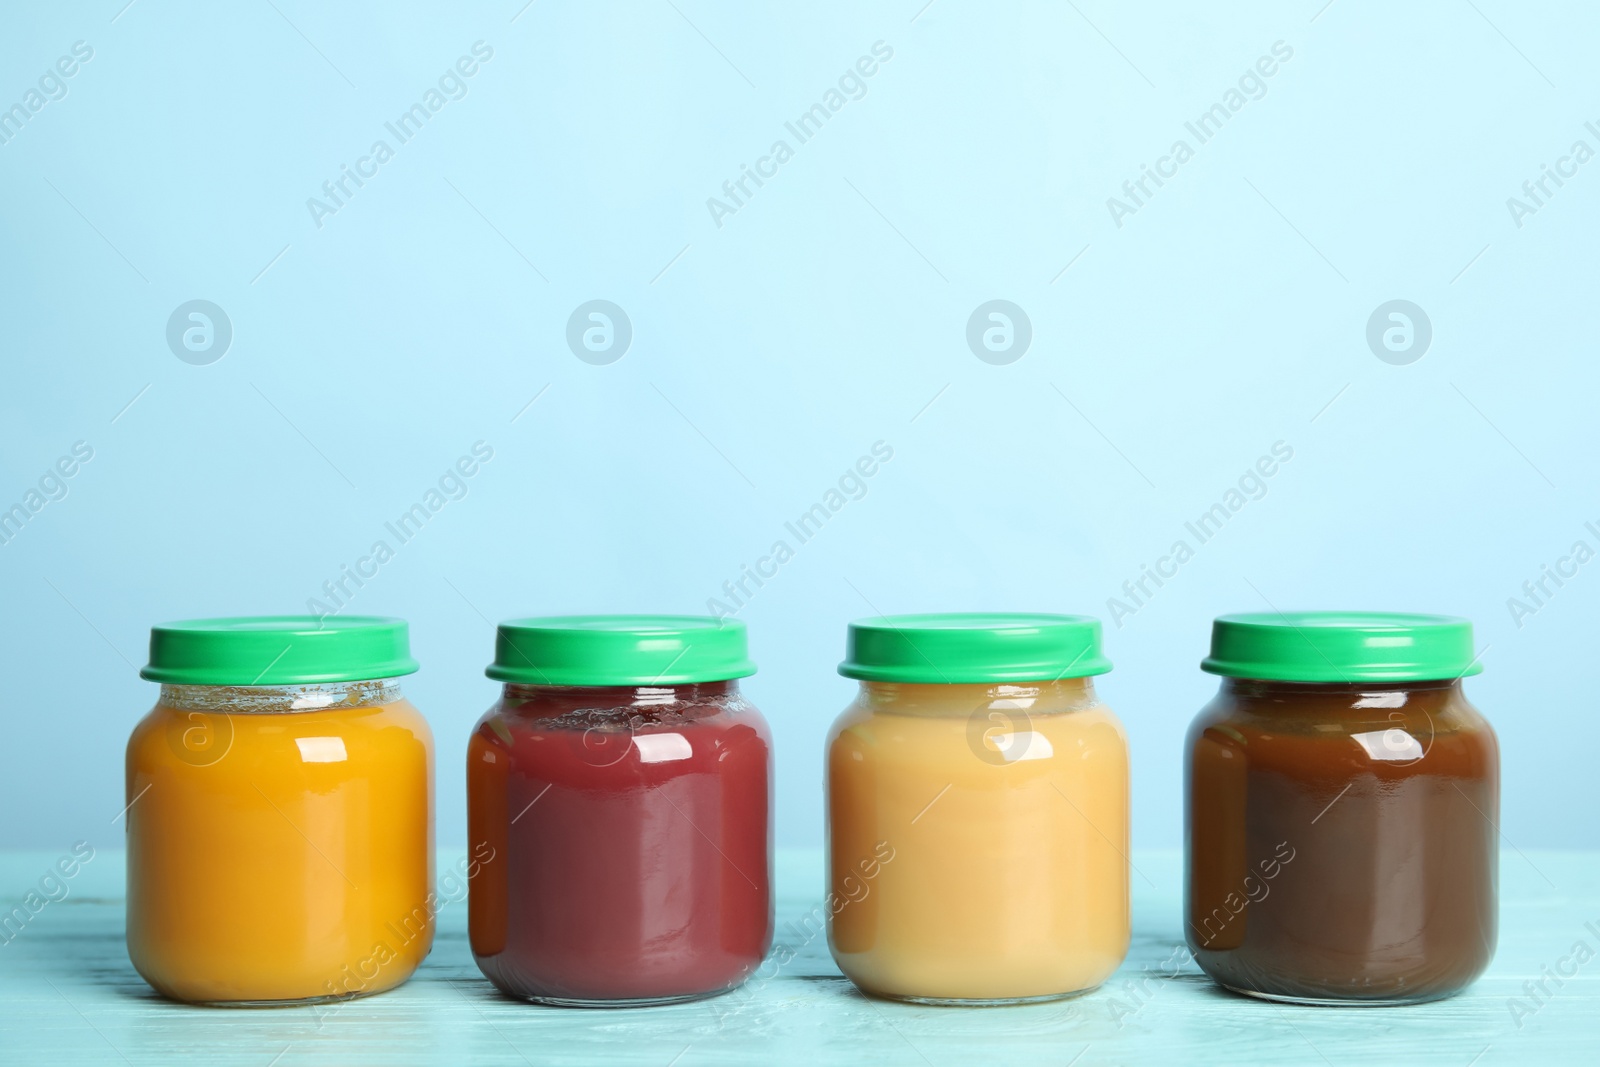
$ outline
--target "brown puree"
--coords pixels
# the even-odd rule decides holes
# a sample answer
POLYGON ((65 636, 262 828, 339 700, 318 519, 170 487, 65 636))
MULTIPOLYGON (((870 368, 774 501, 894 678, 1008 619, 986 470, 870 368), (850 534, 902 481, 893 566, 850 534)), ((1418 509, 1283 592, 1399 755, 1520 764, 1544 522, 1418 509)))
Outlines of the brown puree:
POLYGON ((1472 982, 1487 967, 1496 943, 1498 752, 1493 729, 1462 695, 1460 682, 1304 684, 1224 679, 1221 692, 1192 725, 1188 738, 1186 935, 1198 963, 1214 980, 1236 991, 1308 1001, 1410 1002, 1448 996, 1472 982))

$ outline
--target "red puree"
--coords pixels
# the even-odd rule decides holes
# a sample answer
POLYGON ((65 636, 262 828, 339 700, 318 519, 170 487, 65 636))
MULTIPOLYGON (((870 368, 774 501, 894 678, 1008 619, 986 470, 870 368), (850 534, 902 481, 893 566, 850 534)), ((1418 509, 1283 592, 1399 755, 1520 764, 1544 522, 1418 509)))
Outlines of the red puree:
POLYGON ((474 847, 486 842, 494 852, 475 879, 469 903, 471 948, 482 972, 503 992, 525 998, 572 1003, 672 1000, 720 992, 739 984, 758 966, 771 942, 770 735, 763 718, 739 694, 736 681, 668 687, 570 687, 507 685, 504 699, 480 721, 468 747, 469 832, 474 847))

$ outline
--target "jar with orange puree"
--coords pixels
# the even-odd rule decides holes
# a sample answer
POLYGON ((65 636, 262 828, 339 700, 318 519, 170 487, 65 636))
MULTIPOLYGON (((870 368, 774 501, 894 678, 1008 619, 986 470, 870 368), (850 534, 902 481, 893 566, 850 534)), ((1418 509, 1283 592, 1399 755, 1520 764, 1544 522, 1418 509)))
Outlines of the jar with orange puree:
POLYGON ((1074 995, 1092 990, 1112 974, 1127 952, 1130 935, 1128 864, 1129 796, 1126 738, 1117 717, 1097 698, 1091 678, 1112 669, 1102 652, 1100 623, 1084 615, 940 614, 885 617, 851 623, 841 674, 861 681, 858 697, 834 724, 827 747, 830 948, 841 971, 865 992, 888 998, 934 1003, 1013 1003, 1074 995))
POLYGON ((314 1001, 381 992, 406 980, 431 949, 437 900, 433 894, 432 737, 425 719, 402 695, 397 679, 416 670, 403 620, 380 618, 259 617, 178 622, 154 627, 145 678, 162 684, 156 707, 134 728, 127 750, 127 945, 135 969, 161 994, 183 1001, 217 1004, 268 1004, 314 1001))

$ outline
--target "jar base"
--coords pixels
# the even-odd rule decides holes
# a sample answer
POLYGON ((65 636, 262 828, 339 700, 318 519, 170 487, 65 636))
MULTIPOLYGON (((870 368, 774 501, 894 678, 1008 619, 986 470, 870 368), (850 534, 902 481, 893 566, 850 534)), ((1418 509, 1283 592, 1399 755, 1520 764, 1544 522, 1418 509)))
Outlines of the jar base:
POLYGON ((265 1009, 306 1007, 350 1001, 380 995, 394 987, 386 987, 385 989, 332 995, 321 995, 292 999, 254 1000, 197 1000, 175 997, 165 993, 160 995, 182 1004, 205 1008, 232 1009, 265 1009))
POLYGON ((1065 992, 1023 997, 997 998, 962 998, 928 997, 863 990, 867 995, 880 999, 925 1006, 944 1007, 1004 1007, 1045 1003, 1073 999, 1093 992, 1099 988, 1099 984, 1087 988, 1065 992))
POLYGON ((704 992, 668 996, 627 999, 590 999, 514 994, 519 999, 532 1003, 553 1007, 595 1009, 622 1008, 644 1008, 679 1004, 713 998, 731 991, 736 985, 725 988, 704 992))
POLYGON ((1267 1001, 1305 1006, 1357 1008, 1372 1007, 1396 1007, 1421 1004, 1446 999, 1457 994, 1459 990, 1426 993, 1412 996, 1367 998, 1310 997, 1262 992, 1231 986, 1224 983, 1218 983, 1223 988, 1236 994, 1267 1001))

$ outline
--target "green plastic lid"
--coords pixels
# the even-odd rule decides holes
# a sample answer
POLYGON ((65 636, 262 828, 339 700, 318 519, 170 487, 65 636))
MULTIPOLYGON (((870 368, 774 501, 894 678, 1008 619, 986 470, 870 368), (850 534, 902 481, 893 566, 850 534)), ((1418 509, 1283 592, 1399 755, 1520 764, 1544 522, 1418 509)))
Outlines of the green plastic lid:
POLYGON ((846 659, 838 666, 841 675, 861 680, 918 683, 972 683, 1055 680, 1103 674, 1113 669, 1101 650, 1101 623, 1093 617, 1073 615, 992 613, 941 613, 891 616, 858 620, 849 624, 846 659))
POLYGON ((1357 612, 1305 612, 1284 614, 1275 612, 1224 615, 1214 621, 1210 655, 1200 664, 1205 671, 1224 676, 1268 680, 1321 683, 1448 680, 1479 673, 1482 669, 1474 652, 1471 622, 1465 618, 1417 614, 1357 612))
POLYGON ((574 686, 663 686, 727 680, 754 675, 757 666, 748 658, 746 627, 742 622, 703 616, 649 615, 586 615, 518 619, 501 623, 497 630, 495 661, 485 671, 490 679, 519 684, 574 686))
POLYGON ((260 616, 178 621, 152 627, 148 664, 140 673, 143 678, 164 684, 259 686, 330 683, 383 679, 415 673, 419 666, 410 654, 407 622, 394 618, 351 616, 260 616))

